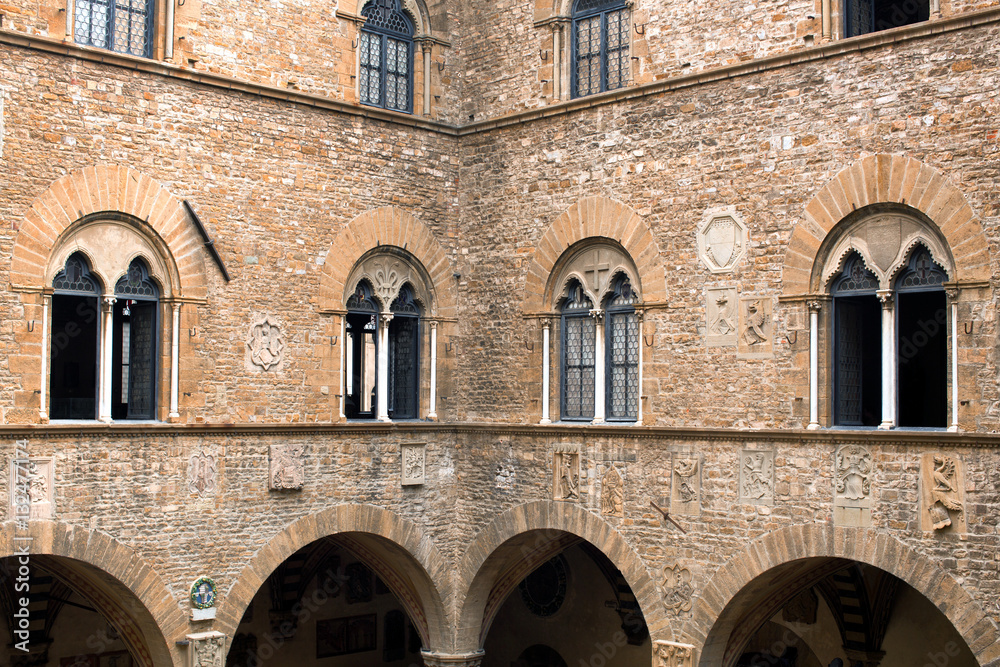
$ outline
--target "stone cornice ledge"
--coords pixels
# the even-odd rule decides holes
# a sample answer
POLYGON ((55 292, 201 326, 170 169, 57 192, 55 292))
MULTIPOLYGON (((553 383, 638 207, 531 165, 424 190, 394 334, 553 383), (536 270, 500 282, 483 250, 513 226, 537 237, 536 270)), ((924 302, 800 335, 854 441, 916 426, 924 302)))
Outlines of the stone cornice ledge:
POLYGON ((243 93, 440 133, 450 136, 466 136, 629 100, 811 62, 815 62, 843 55, 1000 22, 1000 6, 836 41, 809 48, 640 85, 458 126, 400 113, 340 101, 317 95, 260 84, 162 62, 77 45, 71 42, 0 29, 0 45, 16 46, 181 80, 235 92, 243 93))
POLYGON ((31 425, 0 425, 0 441, 22 438, 56 438, 77 437, 83 440, 94 438, 134 438, 138 436, 227 436, 244 437, 273 436, 350 435, 386 436, 394 434, 418 438, 423 434, 452 435, 498 435, 536 437, 571 437, 589 443, 599 438, 611 437, 617 440, 677 440, 704 442, 810 444, 902 445, 979 448, 1000 448, 1000 433, 957 433, 940 430, 866 430, 830 429, 810 430, 793 428, 783 429, 686 428, 620 425, 560 424, 547 425, 470 423, 446 423, 414 421, 390 423, 360 421, 341 423, 256 424, 250 423, 228 424, 111 423, 86 423, 31 425))

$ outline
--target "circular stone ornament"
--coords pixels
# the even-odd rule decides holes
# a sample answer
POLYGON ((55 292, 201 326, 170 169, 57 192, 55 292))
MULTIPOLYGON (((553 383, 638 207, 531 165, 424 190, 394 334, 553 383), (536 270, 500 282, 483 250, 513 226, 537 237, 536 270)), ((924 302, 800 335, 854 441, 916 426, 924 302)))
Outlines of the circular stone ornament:
POLYGON ((200 577, 192 585, 190 594, 190 598, 192 606, 197 609, 206 609, 214 606, 217 598, 217 588, 215 583, 211 578, 205 577, 200 577))
POLYGON ((565 600, 567 588, 567 564, 563 556, 559 555, 540 566, 526 577, 519 585, 520 593, 525 604, 531 612, 540 617, 548 617, 554 615, 560 608, 565 600))

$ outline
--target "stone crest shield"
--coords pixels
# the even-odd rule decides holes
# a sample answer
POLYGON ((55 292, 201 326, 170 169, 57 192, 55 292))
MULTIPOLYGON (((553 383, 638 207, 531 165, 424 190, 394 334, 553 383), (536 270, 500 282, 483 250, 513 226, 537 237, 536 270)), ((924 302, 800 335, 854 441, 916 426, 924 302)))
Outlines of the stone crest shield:
POLYGON ((707 230, 707 240, 709 249, 715 262, 720 266, 728 265, 737 247, 736 226, 732 218, 726 217, 714 219, 707 230))

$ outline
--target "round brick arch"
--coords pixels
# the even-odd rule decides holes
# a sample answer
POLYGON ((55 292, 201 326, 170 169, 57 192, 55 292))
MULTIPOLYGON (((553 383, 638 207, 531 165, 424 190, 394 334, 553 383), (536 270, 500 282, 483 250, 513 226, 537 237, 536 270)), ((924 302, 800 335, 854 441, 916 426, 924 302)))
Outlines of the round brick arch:
POLYGON ((60 238, 69 227, 82 218, 106 212, 123 213, 145 223, 169 251, 172 277, 178 286, 174 297, 204 298, 208 295, 203 256, 203 241, 178 200, 156 180, 136 170, 116 165, 97 165, 74 172, 55 181, 46 191, 36 198, 20 223, 12 251, 10 282, 15 287, 41 288, 46 286, 45 275, 51 253, 60 238))
POLYGON ((911 586, 942 610, 972 650, 981 666, 994 667, 1000 663, 1000 633, 991 619, 965 589, 931 559, 918 553, 887 533, 870 529, 837 527, 821 524, 805 524, 780 529, 758 538, 716 570, 695 600, 692 617, 682 628, 682 640, 703 647, 698 662, 703 667, 714 667, 723 664, 722 656, 734 626, 748 606, 754 602, 740 595, 756 578, 779 566, 805 558, 840 558, 870 565, 889 573, 911 586))
POLYGON ((590 238, 604 238, 613 240, 625 249, 638 269, 643 302, 666 301, 665 271, 659 259, 660 253, 653 234, 641 217, 625 204, 605 197, 587 197, 572 205, 555 220, 535 247, 529 262, 524 291, 523 313, 545 313, 549 308, 546 298, 546 290, 558 261, 565 251, 578 242, 590 238))
POLYGON ((320 277, 319 306, 321 310, 343 310, 345 285, 354 266, 365 254, 381 246, 393 246, 404 250, 416 259, 430 278, 432 294, 432 316, 445 318, 456 316, 456 294, 452 266, 445 251, 428 227, 411 214, 397 207, 391 206, 372 210, 359 215, 337 234, 330 248, 320 277))
POLYGON ((481 648, 492 616, 486 612, 492 588, 515 561, 524 558, 525 551, 535 551, 546 542, 558 543, 564 536, 576 536, 595 546, 621 571, 639 605, 653 640, 670 638, 670 627, 658 588, 638 554, 617 530, 601 518, 574 503, 550 501, 534 501, 507 510, 479 532, 459 563, 456 583, 459 605, 455 642, 449 649, 456 653, 471 653, 481 648))
POLYGON ((300 549, 322 538, 341 535, 349 539, 348 547, 389 585, 421 634, 424 642, 433 648, 441 644, 446 635, 447 615, 443 601, 451 574, 449 566, 430 539, 417 524, 390 511, 373 505, 344 504, 298 519, 270 540, 253 556, 226 593, 218 612, 216 628, 232 637, 248 606, 270 575, 289 557, 300 549))
POLYGON ((104 533, 56 521, 38 520, 29 522, 27 534, 18 528, 16 535, 31 537, 31 542, 15 542, 15 524, 7 521, 0 529, 0 558, 19 556, 18 547, 23 544, 29 544, 30 558, 46 558, 59 567, 52 572, 93 604, 116 628, 132 651, 139 667, 161 667, 172 664, 178 667, 184 664, 185 656, 174 643, 183 640, 188 629, 187 619, 161 578, 148 563, 133 550, 104 533))
POLYGON ((978 218, 962 192, 939 171, 913 158, 886 154, 869 155, 845 168, 821 188, 805 207, 803 219, 795 226, 786 251, 782 273, 784 296, 803 295, 822 291, 816 259, 826 237, 836 225, 856 210, 879 204, 898 204, 914 209, 936 225, 950 247, 956 266, 956 281, 989 281, 991 276, 989 245, 978 218))

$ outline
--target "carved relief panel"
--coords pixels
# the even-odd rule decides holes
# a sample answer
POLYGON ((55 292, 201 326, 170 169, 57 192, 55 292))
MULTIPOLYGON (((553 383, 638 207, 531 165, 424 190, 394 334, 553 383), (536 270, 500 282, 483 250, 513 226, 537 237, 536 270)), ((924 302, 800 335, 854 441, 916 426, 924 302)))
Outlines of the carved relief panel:
POLYGON ((215 631, 188 635, 187 639, 189 643, 188 647, 189 663, 190 667, 225 667, 226 637, 221 633, 215 631))
POLYGON ((692 575, 689 569, 683 567, 679 564, 663 568, 664 580, 663 584, 664 594, 664 603, 668 611, 677 614, 688 611, 692 608, 693 588, 691 583, 692 575))
POLYGON ((750 504, 769 505, 774 503, 774 451, 743 450, 740 457, 739 468, 739 498, 741 502, 750 504))
POLYGON ((654 662, 654 667, 694 667, 695 663, 695 648, 693 645, 661 640, 655 641, 654 662))
POLYGON ((204 451, 194 451, 189 459, 188 492, 200 496, 209 496, 215 494, 217 487, 217 461, 215 455, 204 451))
POLYGON ((697 235, 697 243, 700 261, 713 273, 728 273, 733 271, 735 267, 745 255, 748 242, 747 228, 733 206, 709 209, 706 213, 697 235))
POLYGON ((426 446, 422 443, 406 443, 401 445, 402 485, 406 486, 421 485, 425 483, 425 452, 426 446))
POLYGON ((845 445, 836 450, 834 460, 834 521, 835 525, 859 527, 867 527, 871 525, 871 485, 873 469, 872 453, 861 445, 845 445))
POLYGON ((773 314, 772 299, 768 297, 748 296, 740 298, 739 311, 738 338, 738 358, 770 358, 773 354, 773 314))
POLYGON ((696 454, 682 454, 674 454, 671 485, 671 513, 683 515, 698 515, 701 511, 701 464, 700 457, 696 454))
POLYGON ((304 483, 304 446, 300 444, 270 445, 269 485, 269 489, 281 491, 290 490, 298 490, 302 488, 304 483))
POLYGON ((26 459, 11 459, 10 488, 10 518, 15 517, 15 505, 22 505, 22 513, 18 518, 23 521, 23 499, 17 496, 24 490, 24 482, 27 481, 29 516, 30 520, 51 518, 54 514, 54 463, 52 457, 33 457, 26 459))
POLYGON ((579 500, 581 491, 580 458, 580 452, 578 448, 562 446, 557 448, 554 454, 553 469, 553 499, 564 501, 574 501, 579 500))
POLYGON ((707 347, 732 346, 737 346, 739 315, 739 305, 737 287, 706 288, 706 343, 707 347))
POLYGON ((927 531, 940 531, 964 533, 967 529, 964 473, 961 460, 956 455, 940 453, 925 453, 921 460, 920 490, 921 500, 921 529, 927 531))
POLYGON ((271 317, 266 316, 256 319, 250 327, 246 341, 246 365, 248 370, 259 370, 266 371, 279 369, 284 361, 284 339, 279 326, 271 317))
POLYGON ((624 514, 623 502, 624 498, 624 484, 623 477, 614 466, 610 466, 602 478, 601 487, 601 513, 608 516, 612 516, 623 518, 624 514))

